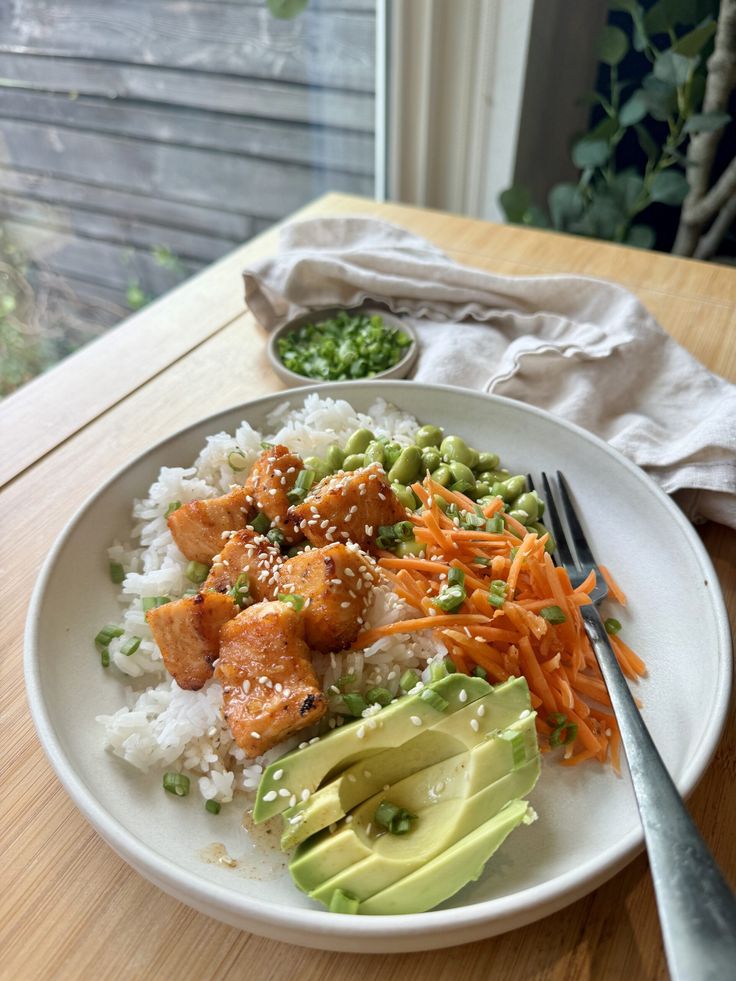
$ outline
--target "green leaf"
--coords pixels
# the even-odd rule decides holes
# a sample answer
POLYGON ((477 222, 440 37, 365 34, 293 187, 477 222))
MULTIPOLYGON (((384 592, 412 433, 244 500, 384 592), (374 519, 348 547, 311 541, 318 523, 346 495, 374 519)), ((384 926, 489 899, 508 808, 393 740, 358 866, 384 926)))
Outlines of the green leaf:
POLYGON ((699 14, 699 5, 698 0, 666 0, 668 10, 671 23, 680 25, 689 26, 698 22, 701 18, 699 14))
POLYGON ((505 214, 507 221, 514 223, 522 223, 525 215, 532 202, 531 194, 528 188, 520 185, 515 185, 503 191, 499 196, 499 203, 505 214))
POLYGON ((619 121, 622 126, 627 127, 639 122, 648 113, 648 105, 646 93, 640 89, 634 92, 634 93, 622 107, 619 113, 619 121))
POLYGON ((549 221, 545 213, 539 206, 532 204, 525 213, 523 219, 523 224, 533 227, 542 228, 549 228, 549 221))
POLYGON ((571 225, 570 230, 576 233, 610 241, 615 239, 620 229, 625 225, 626 219, 619 206, 610 198, 604 195, 600 195, 595 197, 581 219, 571 225))
POLYGON ((684 85, 692 71, 698 62, 671 49, 658 56, 655 62, 653 71, 655 78, 676 87, 684 85))
POLYGON ((639 224, 631 226, 628 232, 625 240, 625 244, 635 247, 645 249, 649 249, 653 248, 656 240, 656 236, 653 229, 646 225, 639 224))
POLYGON ((677 102, 677 95, 676 90, 670 83, 657 78, 651 74, 644 77, 642 83, 649 112, 656 121, 665 121, 674 113, 677 102))
POLYGON ((667 33, 671 23, 667 0, 659 0, 644 14, 644 24, 647 31, 650 35, 654 34, 667 33))
POLYGON ((302 12, 308 5, 309 0, 267 0, 267 6, 273 16, 279 19, 292 19, 302 12))
POLYGON ((577 185, 569 183, 561 183, 552 188, 548 196, 548 204, 553 226, 559 230, 567 230, 571 223, 580 218, 584 209, 584 200, 577 185))
POLYGON ((572 159, 576 167, 581 169, 589 167, 603 166, 608 160, 611 148, 606 140, 594 139, 584 137, 576 142, 572 148, 572 159))
POLYGON ((611 66, 618 65, 629 51, 629 41, 627 36, 620 28, 610 25, 606 25, 603 30, 599 40, 598 49, 599 57, 602 62, 611 66))
POLYGON ((627 170, 614 175, 610 187, 612 195, 624 212, 629 213, 640 198, 644 185, 644 179, 640 174, 632 170, 627 170))
POLYGON ((665 170, 655 175, 651 185, 651 197, 653 201, 669 205, 681 205, 689 190, 689 186, 684 174, 675 170, 665 170))
POLYGON ((716 32, 717 25, 714 21, 709 20, 694 29, 679 39, 671 48, 672 51, 688 58, 693 58, 698 56, 703 48, 716 32))
POLYGON ((586 139, 593 140, 602 139, 609 142, 619 129, 619 121, 614 117, 605 116, 590 132, 586 134, 586 139))
POLYGON ((731 119, 730 113, 722 112, 710 112, 704 113, 693 114, 686 122, 683 128, 684 132, 688 133, 711 132, 719 129, 726 125, 731 119))

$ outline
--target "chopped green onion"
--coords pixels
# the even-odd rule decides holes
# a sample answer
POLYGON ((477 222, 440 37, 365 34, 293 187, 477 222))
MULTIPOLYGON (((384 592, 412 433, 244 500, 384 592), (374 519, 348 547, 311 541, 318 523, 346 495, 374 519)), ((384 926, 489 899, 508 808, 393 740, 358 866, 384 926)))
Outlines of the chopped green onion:
POLYGON ((449 704, 447 700, 442 697, 438 692, 430 688, 425 688, 420 695, 420 699, 426 702, 438 711, 443 712, 446 710, 449 704))
POLYGON ((416 816, 411 814, 405 809, 385 800, 379 804, 374 815, 374 822, 388 831, 393 834, 405 834, 411 830, 410 821, 416 820, 416 816))
POLYGON ((125 571, 123 565, 117 562, 111 562, 109 564, 109 573, 111 581, 116 584, 119 584, 123 582, 125 578, 125 571))
POLYGON ((465 589, 463 585, 459 583, 445 585, 442 587, 434 601, 434 605, 444 612, 453 613, 457 611, 465 601, 467 597, 465 589))
POLYGON ((243 453, 237 449, 228 454, 227 460, 229 465, 234 472, 239 472, 245 469, 248 465, 247 459, 243 453))
POLYGON ((191 582, 198 584, 204 582, 209 573, 209 567, 207 564, 194 561, 190 561, 186 567, 185 576, 191 582))
POLYGON ((120 653, 125 656, 130 656, 136 653, 139 648, 142 638, 135 636, 131 636, 121 646, 120 653))
POLYGON ((330 901, 329 908, 331 913, 346 914, 357 914, 360 904, 359 900, 337 887, 333 892, 330 901))
POLYGON ((144 597, 142 600, 142 608, 144 613, 171 602, 170 598, 165 596, 155 596, 151 597, 144 597))
POLYGON ((450 488, 452 491, 463 494, 467 494, 468 491, 472 491, 476 485, 466 480, 460 479, 452 484, 450 488))
POLYGON ((402 675, 399 682, 399 686, 403 692, 407 692, 414 688, 420 679, 418 674, 412 669, 407 669, 402 675))
POLYGON ((289 548, 286 553, 287 558, 291 558, 299 554, 305 550, 307 543, 302 542, 294 545, 289 548))
POLYGON ((241 573, 234 584, 228 592, 228 595, 232 597, 235 602, 241 609, 248 605, 251 599, 249 588, 249 581, 247 573, 241 573))
POLYGON ((205 807, 206 811, 212 814, 219 814, 221 810, 221 803, 214 799, 208 799, 205 803, 205 807))
POLYGON ((609 635, 614 636, 619 633, 622 628, 622 624, 617 619, 613 618, 607 618, 604 623, 604 627, 609 635))
POLYGON ((260 442, 260 445, 263 450, 271 449, 273 448, 275 444, 264 440, 260 442))
POLYGON ((457 672, 457 668, 453 661, 449 657, 444 659, 444 664, 445 670, 447 674, 452 674, 457 672))
POLYGON ((306 497, 316 478, 316 474, 314 470, 308 469, 303 469, 298 475, 292 489, 287 492, 287 498, 292 503, 298 503, 306 497))
POLYGON ((510 729, 506 729, 497 733, 498 738, 502 739, 510 744, 512 755, 512 763, 515 770, 526 762, 527 754, 524 737, 522 733, 510 729))
POLYGON ((303 596, 297 594, 285 593, 279 593, 278 596, 279 601, 293 606, 296 611, 302 610, 306 601, 303 596))
POLYGON ((450 567, 447 577, 447 581, 449 585, 453 585, 457 584, 464 587, 465 577, 463 570, 456 567, 450 567))
MULTIPOLYGON (((466 530, 472 530, 481 528, 485 526, 486 520, 482 515, 475 514, 464 510, 461 515, 461 525, 466 530)), ((452 489, 457 491, 457 485, 454 485, 452 489)))
POLYGON ((167 518, 171 514, 177 510, 182 506, 181 502, 177 500, 169 503, 166 511, 163 517, 167 518))
POLYGON ((283 532, 279 528, 273 527, 266 533, 266 537, 273 545, 280 546, 284 544, 285 540, 283 532))
POLYGON ((339 677, 335 683, 335 687, 342 691, 346 687, 351 684, 355 683, 356 679, 356 674, 352 672, 339 677))
POLYGON ((494 580, 491 584, 488 596, 488 600, 491 605, 497 608, 501 608, 506 600, 507 590, 507 583, 503 580, 494 580))
POLYGON ((553 624, 560 624, 566 622, 566 616, 559 606, 553 605, 541 609, 540 614, 544 619, 553 624))
POLYGON ((447 670, 444 662, 440 662, 430 665, 430 671, 431 681, 435 682, 440 680, 447 676, 447 670))
POLYGON ((484 680, 486 680, 488 676, 487 670, 477 664, 473 670, 473 675, 484 680))
POLYGON ((262 512, 258 512, 255 517, 251 520, 250 524, 254 531, 259 534, 263 534, 269 530, 271 523, 267 516, 262 512))
POLYGON ((393 526, 394 534, 398 541, 407 541, 413 538, 413 526, 411 522, 407 521, 400 521, 393 526))
POLYGON ((188 795, 190 788, 190 780, 186 775, 174 772, 166 772, 163 776, 163 788, 168 792, 177 796, 182 797, 188 795))
POLYGON ((365 700, 359 693, 345 693, 342 697, 344 703, 351 715, 358 717, 362 715, 362 712, 368 707, 365 700))
POLYGON ((547 725, 553 728, 553 730, 549 737, 549 746, 554 747, 568 744, 574 742, 577 737, 578 727, 576 723, 571 723, 563 713, 553 713, 546 721, 547 725))
POLYGON ((122 636, 124 632, 123 628, 113 624, 108 624, 100 630, 94 638, 94 642, 98 650, 108 647, 111 640, 116 637, 122 636))
POLYGON ((388 689, 378 686, 370 689, 366 694, 365 699, 368 705, 377 703, 383 707, 389 704, 394 699, 391 693, 388 689))
POLYGON ((489 566, 491 563, 491 559, 481 556, 476 556, 473 560, 473 564, 484 566, 489 566))
POLYGON ((510 549, 509 553, 509 557, 510 561, 513 561, 516 556, 518 552, 518 546, 515 546, 510 549))
POLYGON ((503 533, 505 525, 501 514, 497 513, 493 517, 486 519, 486 533, 499 534, 503 533))
POLYGON ((98 647, 102 667, 105 668, 109 667, 110 663, 110 655, 109 650, 107 646, 98 647))

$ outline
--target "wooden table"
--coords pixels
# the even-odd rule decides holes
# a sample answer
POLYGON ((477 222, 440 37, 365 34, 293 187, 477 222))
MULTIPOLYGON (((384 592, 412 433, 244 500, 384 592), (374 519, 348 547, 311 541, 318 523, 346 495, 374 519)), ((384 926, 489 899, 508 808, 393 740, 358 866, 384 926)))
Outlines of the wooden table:
MULTIPOLYGON (((243 306, 240 270, 248 262, 275 249, 275 229, 243 246, 0 404, 0 433, 2 437, 0 567, 4 573, 6 612, 0 624, 0 713, 5 753, 2 774, 2 845, 0 914, 0 976, 10 978, 288 978, 453 979, 457 978, 661 978, 666 972, 647 862, 641 856, 607 884, 555 916, 498 938, 444 951, 373 957, 313 951, 273 942, 227 927, 174 901, 125 865, 92 830, 67 798, 40 749, 25 701, 22 674, 22 634, 28 600, 39 565, 53 540, 84 498, 128 459, 191 421, 281 387, 265 359, 263 334, 243 306)), ((299 217, 359 212, 380 216, 427 237, 462 262, 504 274, 578 273, 612 279, 631 288, 676 339, 714 371, 736 380, 736 275, 732 269, 553 234, 330 194, 303 210, 299 217)), ((736 878, 736 725, 734 711, 714 762, 690 800, 691 811, 729 879, 736 878)), ((724 589, 732 623, 736 622, 736 533, 711 524, 701 532, 724 589)))

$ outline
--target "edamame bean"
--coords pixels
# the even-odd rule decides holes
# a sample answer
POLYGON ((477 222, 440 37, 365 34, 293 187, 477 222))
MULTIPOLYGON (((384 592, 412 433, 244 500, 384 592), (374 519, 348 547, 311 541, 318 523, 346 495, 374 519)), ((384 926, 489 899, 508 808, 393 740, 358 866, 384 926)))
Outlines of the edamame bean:
POLYGON ((415 441, 416 445, 423 448, 428 447, 439 447, 442 441, 443 435, 443 431, 439 427, 432 425, 425 425, 418 430, 415 436, 415 441))
POLYGON ((539 521, 535 521, 530 523, 528 526, 530 530, 536 532, 541 537, 548 534, 548 540, 545 544, 545 550, 549 552, 554 552, 556 548, 556 543, 550 531, 539 521))
POLYGON ((468 466, 470 461, 473 459, 471 451, 463 439, 457 436, 449 436, 444 438, 440 446, 440 451, 445 462, 457 462, 462 463, 468 466))
POLYGON ((504 468, 496 468, 491 471, 493 475, 493 479, 496 481, 502 481, 507 480, 511 476, 510 471, 504 468))
POLYGON ((446 487, 451 483, 453 478, 449 466, 445 465, 442 465, 432 472, 431 476, 434 481, 444 487, 446 487))
POLYGON ((475 477, 470 467, 461 462, 456 461, 449 463, 449 468, 455 483, 460 482, 465 482, 471 487, 475 487, 475 477))
POLYGON ((482 471, 477 475, 476 480, 487 484, 490 486, 497 482, 498 478, 495 475, 493 471, 482 471))
POLYGON ((422 449, 421 457, 422 459, 422 472, 424 473, 428 470, 431 472, 437 469, 442 464, 441 456, 438 448, 434 447, 427 447, 422 449))
POLYGON ((507 479, 503 484, 505 491, 501 496, 508 502, 514 501, 518 496, 526 491, 526 478, 522 475, 516 475, 507 479))
POLYGON ((477 498, 484 497, 490 495, 491 487, 488 483, 481 480, 476 480, 475 490, 477 498))
POLYGON ((479 463, 479 458, 480 454, 476 449, 468 447, 470 457, 467 462, 467 465, 474 471, 478 469, 479 463))
POLYGON ((508 512, 509 516, 517 521, 523 525, 526 525, 528 521, 528 516, 527 512, 522 510, 517 509, 513 509, 508 512))
POLYGON ((330 469, 325 460, 315 456, 311 456, 304 459, 304 464, 305 468, 314 471, 315 475, 315 482, 318 482, 330 473, 330 469))
POLYGON ((414 494, 410 488, 405 486, 399 482, 394 482, 390 485, 392 490, 402 505, 405 507, 413 510, 416 506, 416 500, 414 494))
POLYGON ((438 494, 434 494, 434 502, 441 511, 445 513, 449 505, 446 499, 438 494))
POLYGON ((424 554, 426 547, 424 544, 416 541, 408 541, 404 542, 400 542, 392 551, 399 557, 404 557, 419 556, 424 554))
POLYGON ((527 515, 527 519, 523 522, 526 524, 536 521, 538 516, 538 497, 532 492, 527 492, 520 495, 513 503, 513 507, 517 510, 524 511, 527 515))
POLYGON ((404 484, 409 484, 418 479, 420 475, 422 460, 422 454, 420 448, 415 445, 412 445, 404 448, 396 461, 389 470, 388 479, 392 482, 397 481, 404 484))
POLYGON ((390 469, 399 457, 402 449, 398 443, 391 441, 385 444, 384 449, 384 462, 383 460, 384 469, 390 469))
POLYGON ((383 443, 375 440, 368 444, 364 453, 366 465, 375 462, 383 464, 385 457, 385 447, 383 443))
POLYGON ((353 453, 346 457, 343 463, 342 468, 347 471, 353 471, 365 466, 365 457, 363 453, 353 453))
POLYGON ((490 492, 493 497, 501 497, 506 501, 505 494, 506 489, 504 483, 499 481, 495 481, 491 487, 491 492, 490 492))
POLYGON ((347 456, 364 453, 369 444, 376 439, 374 434, 366 428, 362 428, 355 431, 348 439, 345 445, 345 452, 347 456))
POLYGON ((476 498, 476 502, 480 505, 484 507, 491 503, 495 500, 495 496, 491 495, 485 496, 480 496, 476 498))
POLYGON ((325 454, 325 460, 331 472, 341 469, 345 457, 345 454, 341 447, 337 444, 331 444, 328 448, 325 454))
POLYGON ((498 467, 499 461, 499 457, 497 454, 489 452, 480 452, 477 467, 478 471, 493 471, 498 467))

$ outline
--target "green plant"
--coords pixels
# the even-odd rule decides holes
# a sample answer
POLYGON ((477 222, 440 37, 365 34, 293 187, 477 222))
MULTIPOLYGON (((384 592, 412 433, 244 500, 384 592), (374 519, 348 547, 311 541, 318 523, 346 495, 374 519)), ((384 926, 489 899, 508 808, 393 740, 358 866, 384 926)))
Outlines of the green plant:
MULTIPOLYGON (((718 136, 731 117, 725 110, 733 81, 718 105, 701 109, 708 84, 707 53, 713 48, 718 4, 712 0, 659 0, 647 10, 636 0, 613 0, 610 9, 628 14, 629 33, 614 25, 605 26, 599 41, 599 59, 608 69, 608 84, 604 92, 594 92, 593 101, 603 109, 600 121, 572 145, 571 158, 580 175, 577 183, 561 183, 552 188, 548 196, 548 213, 534 204, 529 190, 517 185, 501 193, 499 201, 509 221, 545 227, 651 249, 656 237, 653 229, 636 218, 654 203, 680 208, 691 188, 685 172, 686 146, 693 136, 709 133, 718 136), (627 134, 635 134, 645 160, 642 170, 617 167, 617 149, 627 134), (639 82, 619 77, 619 67, 632 48, 642 56, 648 69, 639 82), (663 138, 656 140, 647 119, 663 125, 663 138)), ((733 44, 730 16, 736 0, 723 0, 722 18, 727 17, 726 46, 733 44)))

